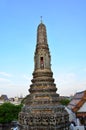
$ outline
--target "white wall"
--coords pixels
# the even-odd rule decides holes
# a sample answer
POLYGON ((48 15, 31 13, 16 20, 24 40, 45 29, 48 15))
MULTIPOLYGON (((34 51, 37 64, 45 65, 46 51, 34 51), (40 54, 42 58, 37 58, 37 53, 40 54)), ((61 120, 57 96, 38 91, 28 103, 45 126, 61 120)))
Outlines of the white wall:
POLYGON ((86 101, 78 111, 79 112, 86 112, 86 101))

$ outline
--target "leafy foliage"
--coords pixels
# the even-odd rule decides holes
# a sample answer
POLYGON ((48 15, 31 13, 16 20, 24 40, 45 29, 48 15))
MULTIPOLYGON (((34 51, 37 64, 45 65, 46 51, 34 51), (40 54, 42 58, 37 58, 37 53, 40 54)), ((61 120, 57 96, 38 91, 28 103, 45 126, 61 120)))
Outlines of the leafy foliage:
POLYGON ((1 105, 0 106, 0 123, 9 123, 13 120, 17 120, 18 118, 18 114, 21 110, 22 105, 16 105, 9 103, 5 103, 1 105))
POLYGON ((68 99, 61 99, 60 102, 61 104, 67 106, 69 104, 70 100, 68 99))

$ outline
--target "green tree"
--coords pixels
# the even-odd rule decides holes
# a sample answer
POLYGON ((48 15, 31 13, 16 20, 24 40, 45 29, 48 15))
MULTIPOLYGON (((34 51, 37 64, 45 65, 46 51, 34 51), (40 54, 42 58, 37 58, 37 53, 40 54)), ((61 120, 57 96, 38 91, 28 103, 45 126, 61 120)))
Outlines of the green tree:
POLYGON ((68 99, 61 99, 60 102, 61 104, 67 106, 69 104, 70 100, 68 99))
POLYGON ((0 123, 9 123, 13 120, 17 120, 18 118, 18 114, 21 110, 22 105, 16 105, 9 103, 5 103, 1 105, 0 106, 0 123))

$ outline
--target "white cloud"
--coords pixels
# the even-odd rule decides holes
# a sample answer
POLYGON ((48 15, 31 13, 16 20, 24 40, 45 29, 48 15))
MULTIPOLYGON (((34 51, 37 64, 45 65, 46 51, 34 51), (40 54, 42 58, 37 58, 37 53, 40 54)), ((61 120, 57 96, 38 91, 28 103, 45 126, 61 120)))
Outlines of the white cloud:
POLYGON ((27 80, 27 82, 30 86, 32 78, 32 77, 27 75, 23 75, 23 76, 26 81, 23 82, 26 82, 27 80))
POLYGON ((10 80, 11 74, 9 74, 5 72, 0 72, 0 85, 1 87, 6 86, 11 84, 11 78, 10 80))
POLYGON ((1 77, 2 76, 11 77, 12 75, 8 73, 4 72, 0 72, 1 77))
POLYGON ((77 92, 81 91, 86 90, 86 79, 85 81, 86 78, 82 78, 82 76, 80 79, 80 76, 81 72, 80 74, 76 73, 60 73, 62 74, 58 74, 56 81, 56 84, 58 89, 57 93, 61 94, 59 95, 69 96, 75 94, 77 92))
POLYGON ((18 84, 20 85, 7 85, 5 88, 5 86, 2 88, 0 88, 0 92, 1 94, 0 95, 5 93, 5 95, 6 93, 8 97, 14 97, 22 95, 23 96, 27 96, 25 95, 29 94, 28 89, 28 85, 22 85, 18 84))
POLYGON ((60 74, 59 77, 58 75, 56 81, 59 85, 68 84, 75 81, 76 77, 76 74, 74 73, 62 73, 64 74, 60 74))
POLYGON ((0 78, 0 82, 10 82, 10 80, 5 78, 0 78))
POLYGON ((30 76, 25 75, 23 77, 27 80, 31 79, 28 77, 30 76))

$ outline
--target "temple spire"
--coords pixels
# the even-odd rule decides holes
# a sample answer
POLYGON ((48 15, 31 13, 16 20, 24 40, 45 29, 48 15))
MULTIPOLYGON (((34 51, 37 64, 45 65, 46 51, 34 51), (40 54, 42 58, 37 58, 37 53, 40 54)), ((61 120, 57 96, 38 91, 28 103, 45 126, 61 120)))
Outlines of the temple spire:
MULTIPOLYGON (((57 89, 56 85, 54 82, 53 73, 51 69, 51 58, 47 41, 47 37, 46 26, 42 23, 41 22, 38 26, 37 31, 37 42, 35 51, 34 56, 34 64, 33 79, 30 81, 32 82, 30 86, 29 92, 29 96, 28 94, 23 101, 24 103, 24 105, 20 113, 19 114, 19 122, 20 130, 69 130, 69 118, 68 114, 65 109, 64 106, 60 105, 59 94, 56 93, 57 89)), ((42 17, 41 20, 42 22, 42 17)))
POLYGON ((35 71, 37 71, 39 69, 43 70, 46 69, 51 72, 51 58, 49 49, 47 41, 47 35, 46 26, 42 23, 41 22, 38 26, 37 31, 37 43, 36 47, 34 60, 35 62, 34 61, 35 65, 35 71))
POLYGON ((40 16, 41 20, 41 24, 42 22, 42 16, 40 16))
MULTIPOLYGON (((47 37, 46 26, 42 23, 42 19, 41 18, 41 22, 38 26, 37 31, 37 44, 47 44, 47 37)), ((41 15, 41 17, 42 17, 42 16, 41 15)))

